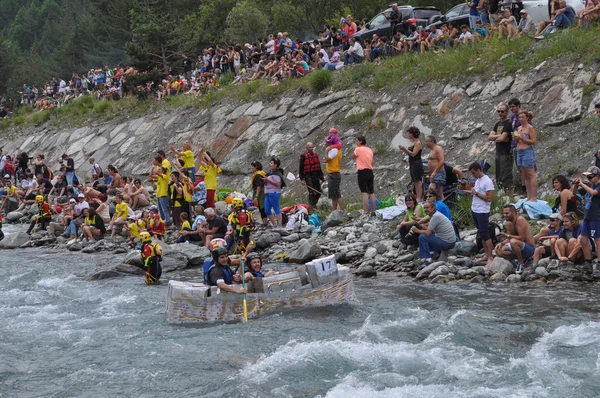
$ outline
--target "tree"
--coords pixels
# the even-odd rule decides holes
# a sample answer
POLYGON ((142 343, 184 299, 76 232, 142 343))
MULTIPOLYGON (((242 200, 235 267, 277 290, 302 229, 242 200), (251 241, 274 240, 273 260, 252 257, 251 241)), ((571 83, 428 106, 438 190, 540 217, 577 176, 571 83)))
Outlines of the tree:
POLYGON ((249 0, 244 0, 236 5, 228 14, 226 20, 226 27, 225 34, 228 39, 236 43, 240 43, 265 37, 267 34, 269 26, 269 19, 265 13, 261 11, 257 4, 249 0))

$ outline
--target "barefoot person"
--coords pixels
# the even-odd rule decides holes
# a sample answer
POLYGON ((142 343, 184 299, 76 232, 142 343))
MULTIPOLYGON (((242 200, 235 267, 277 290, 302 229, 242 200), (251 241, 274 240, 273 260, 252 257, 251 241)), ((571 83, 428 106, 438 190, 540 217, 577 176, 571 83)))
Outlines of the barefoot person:
POLYGON ((583 254, 581 245, 578 240, 578 238, 581 232, 581 226, 575 213, 568 212, 563 217, 563 228, 555 245, 555 251, 556 255, 561 262, 566 263, 569 261, 576 262, 583 260, 583 254))
POLYGON ((399 149, 408 155, 409 167, 411 180, 415 187, 416 198, 419 203, 423 201, 423 188, 422 184, 423 168, 422 160, 421 156, 422 152, 422 144, 419 138, 420 134, 420 130, 416 127, 413 126, 408 129, 407 133, 412 145, 407 148, 401 145, 400 144, 399 149))
POLYGON ((471 191, 473 197, 472 204, 472 215, 474 220, 485 251, 485 256, 477 260, 477 262, 485 262, 487 266, 491 266, 493 260, 492 251, 492 243, 489 231, 489 222, 491 203, 494 191, 494 185, 492 181, 488 176, 484 174, 479 163, 474 161, 469 167, 471 174, 477 179, 474 186, 471 191))
POLYGON ((375 212, 376 200, 374 192, 373 156, 372 150, 366 146, 366 139, 364 136, 360 136, 355 139, 356 149, 354 150, 353 157, 356 162, 358 181, 359 188, 361 192, 363 201, 363 215, 369 215, 369 199, 371 200, 372 208, 372 213, 374 216, 375 212))
POLYGON ((445 159, 444 158, 444 150, 438 145, 435 137, 431 135, 426 137, 425 144, 430 151, 430 156, 428 162, 428 172, 430 176, 430 184, 429 188, 436 191, 440 200, 444 200, 443 189, 446 179, 446 174, 444 166, 445 159))
POLYGON ((531 227, 527 221, 523 216, 518 216, 514 205, 504 205, 503 215, 506 222, 506 233, 502 232, 497 236, 505 239, 496 245, 495 250, 497 256, 510 260, 515 259, 517 260, 515 273, 520 274, 523 270, 525 261, 534 255, 535 247, 534 237, 531 227))

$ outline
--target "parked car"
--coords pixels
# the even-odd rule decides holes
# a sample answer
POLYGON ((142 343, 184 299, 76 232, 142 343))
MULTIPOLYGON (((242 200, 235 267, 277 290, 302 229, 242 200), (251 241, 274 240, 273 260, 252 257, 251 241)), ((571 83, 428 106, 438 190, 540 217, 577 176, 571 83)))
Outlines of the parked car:
MULTIPOLYGON (((506 1, 502 3, 502 8, 511 7, 516 18, 520 19, 519 11, 523 9, 527 10, 529 15, 536 24, 544 20, 550 20, 551 0, 522 0, 522 8, 519 3, 515 2, 506 1)), ((455 27, 459 27, 463 24, 469 26, 469 8, 465 2, 452 7, 445 15, 431 17, 430 25, 434 25, 439 28, 444 24, 452 23, 455 27)), ((566 0, 568 5, 572 7, 577 12, 584 7, 584 0, 566 0)))
MULTIPOLYGON (((366 24, 364 29, 354 34, 353 37, 362 42, 364 39, 371 38, 375 33, 380 37, 384 36, 391 37, 391 25, 388 18, 392 10, 389 8, 375 16, 370 22, 366 24)), ((398 8, 401 13, 403 23, 407 23, 408 19, 415 18, 418 25, 426 26, 432 17, 441 15, 440 10, 434 7, 423 7, 399 6, 398 8)))

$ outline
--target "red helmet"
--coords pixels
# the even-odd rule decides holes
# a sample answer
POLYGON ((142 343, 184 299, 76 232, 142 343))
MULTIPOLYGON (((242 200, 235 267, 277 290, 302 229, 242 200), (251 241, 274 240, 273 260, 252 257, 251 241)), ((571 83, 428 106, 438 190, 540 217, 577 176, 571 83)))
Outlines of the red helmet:
POLYGON ((415 25, 417 24, 417 20, 414 18, 410 18, 409 17, 408 22, 411 25, 415 25))

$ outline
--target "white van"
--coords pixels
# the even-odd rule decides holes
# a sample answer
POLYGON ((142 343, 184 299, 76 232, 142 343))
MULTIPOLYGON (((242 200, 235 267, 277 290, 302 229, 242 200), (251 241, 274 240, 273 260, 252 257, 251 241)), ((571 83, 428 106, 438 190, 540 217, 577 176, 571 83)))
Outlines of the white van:
MULTIPOLYGON (((523 0, 523 7, 528 13, 536 24, 542 21, 550 20, 551 4, 551 0, 523 0)), ((584 8, 584 0, 566 0, 568 6, 570 6, 574 9, 575 13, 584 8)))

